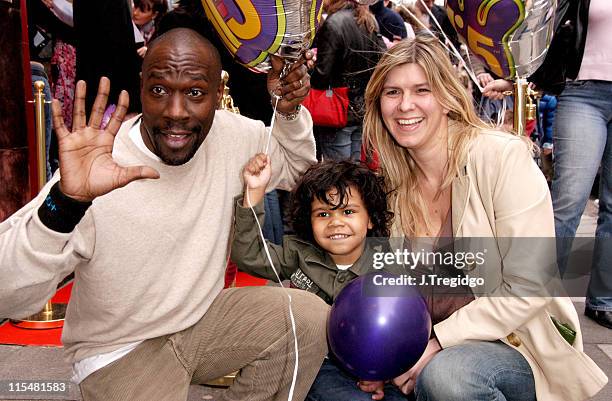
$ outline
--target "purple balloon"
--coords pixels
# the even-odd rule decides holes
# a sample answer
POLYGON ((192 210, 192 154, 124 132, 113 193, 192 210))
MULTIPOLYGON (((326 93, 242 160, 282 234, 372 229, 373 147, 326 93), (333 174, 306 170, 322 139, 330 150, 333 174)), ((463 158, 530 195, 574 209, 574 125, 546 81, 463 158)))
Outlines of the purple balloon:
POLYGON ((346 286, 337 297, 331 309, 328 325, 328 339, 330 350, 347 372, 362 380, 386 380, 394 378, 408 370, 416 363, 426 348, 431 330, 431 320, 424 300, 416 288, 409 286, 402 287, 400 294, 395 287, 392 292, 394 296, 388 296, 388 288, 373 285, 374 276, 391 277, 398 277, 387 273, 375 272, 358 277, 346 286))

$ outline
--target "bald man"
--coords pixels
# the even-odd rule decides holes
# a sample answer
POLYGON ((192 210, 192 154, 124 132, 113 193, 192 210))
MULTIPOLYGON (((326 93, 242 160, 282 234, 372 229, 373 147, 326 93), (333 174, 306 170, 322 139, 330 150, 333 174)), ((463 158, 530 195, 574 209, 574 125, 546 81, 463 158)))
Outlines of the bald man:
MULTIPOLYGON (((53 117, 59 139, 60 171, 41 191, 39 196, 0 225, 0 316, 18 318, 37 312, 52 295, 59 281, 74 270, 75 280, 62 338, 84 400, 186 400, 190 383, 201 383, 240 369, 234 384, 222 397, 228 400, 287 400, 295 360, 287 294, 280 288, 258 287, 222 290, 232 218, 232 199, 242 191, 241 170, 251 156, 264 150, 268 140, 264 124, 216 108, 223 93, 218 52, 208 41, 189 29, 172 29, 153 41, 143 62, 141 93, 143 114, 123 123, 128 103, 127 92, 122 92, 115 112, 105 130, 100 128, 110 86, 108 79, 101 79, 91 116, 86 120, 84 101, 86 89, 84 82, 77 83, 73 132, 66 130, 57 101, 53 102, 53 117)), ((273 176, 270 187, 292 188, 297 176, 316 160, 311 117, 299 105, 310 88, 304 65, 297 64, 284 79, 278 79, 282 64, 276 59, 268 80, 269 90, 282 95, 268 153, 273 161, 273 176)), ((326 353, 325 327, 327 307, 319 298, 304 291, 290 290, 299 348, 299 368, 294 400, 304 399, 326 353)))

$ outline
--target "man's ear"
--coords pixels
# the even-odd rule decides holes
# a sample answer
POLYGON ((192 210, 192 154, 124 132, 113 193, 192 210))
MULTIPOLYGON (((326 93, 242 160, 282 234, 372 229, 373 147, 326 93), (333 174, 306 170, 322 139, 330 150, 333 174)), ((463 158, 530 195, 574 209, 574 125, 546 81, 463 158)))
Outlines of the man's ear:
POLYGON ((367 225, 368 230, 374 229, 373 228, 373 224, 370 218, 369 217, 368 223, 368 227, 367 225))

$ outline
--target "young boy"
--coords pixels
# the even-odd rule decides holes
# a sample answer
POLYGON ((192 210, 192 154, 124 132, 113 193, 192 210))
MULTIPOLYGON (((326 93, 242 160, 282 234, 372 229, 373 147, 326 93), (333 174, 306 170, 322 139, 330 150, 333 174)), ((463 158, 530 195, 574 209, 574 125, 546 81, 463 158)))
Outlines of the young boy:
MULTIPOLYGON (((372 259, 373 247, 366 247, 366 237, 388 237, 392 214, 387 207, 387 200, 382 180, 366 167, 354 162, 344 161, 340 162, 324 162, 311 167, 301 178, 292 194, 291 209, 294 230, 297 235, 284 236, 282 246, 276 246, 268 242, 269 251, 280 278, 290 280, 291 286, 315 293, 330 304, 346 284, 358 276, 372 270, 372 259)), ((244 170, 245 193, 236 206, 235 230, 231 257, 241 270, 253 275, 276 281, 276 277, 265 255, 253 213, 249 208, 249 200, 255 209, 261 224, 264 218, 262 202, 270 175, 270 163, 265 155, 259 154, 250 160, 244 170)))
MULTIPOLYGON (((304 173, 292 193, 291 212, 296 235, 284 236, 282 246, 267 243, 271 258, 281 280, 290 280, 290 285, 316 294, 331 305, 339 292, 353 279, 373 270, 373 253, 389 250, 386 239, 394 215, 388 208, 384 180, 362 164, 348 161, 326 161, 313 166, 304 173), (366 241, 366 237, 377 237, 384 240, 373 240, 366 241)), ((240 270, 256 276, 276 281, 276 276, 268 261, 260 239, 256 221, 248 205, 253 205, 259 221, 263 224, 264 215, 262 202, 270 176, 270 160, 265 154, 258 154, 251 159, 244 168, 245 194, 236 202, 235 215, 235 229, 231 257, 240 270)), ((382 398, 383 389, 371 385, 363 388, 375 388, 375 397, 358 389, 355 379, 342 372, 331 359, 326 359, 311 389, 308 399, 343 401, 363 401, 382 398)), ((446 299, 442 308, 434 307, 432 296, 425 296, 433 321, 437 322, 445 318, 467 302, 462 297, 452 297, 450 302, 446 299)), ((406 399, 396 386, 389 384, 383 387, 385 400, 393 401, 406 399)), ((399 265, 386 265, 383 270, 397 274, 412 273, 399 265)))

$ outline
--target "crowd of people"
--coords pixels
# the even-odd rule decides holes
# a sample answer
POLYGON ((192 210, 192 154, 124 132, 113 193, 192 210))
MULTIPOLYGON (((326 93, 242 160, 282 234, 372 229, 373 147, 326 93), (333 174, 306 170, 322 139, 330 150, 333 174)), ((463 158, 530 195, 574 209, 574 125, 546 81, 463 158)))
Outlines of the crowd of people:
MULTIPOLYGON (((606 385, 607 376, 584 352, 578 313, 560 284, 576 229, 599 169, 599 220, 585 315, 612 330, 612 137, 612 52, 604 41, 612 31, 612 11, 603 0, 559 1, 557 30, 548 57, 532 80, 547 94, 540 101, 540 115, 524 138, 500 123, 498 102, 511 84, 481 67, 475 75, 484 92, 474 94, 440 41, 460 42, 443 9, 428 0, 394 11, 386 0, 370 5, 350 0, 329 0, 313 48, 287 72, 281 59, 273 56, 268 76, 254 74, 236 63, 187 2, 170 13, 165 0, 134 1, 132 13, 126 1, 74 2, 74 10, 57 0, 43 0, 58 19, 86 35, 76 48, 76 82, 53 91, 73 107, 54 99, 52 112, 59 166, 39 195, 0 225, 0 317, 20 318, 38 311, 69 273, 75 276, 62 339, 84 400, 186 400, 189 384, 199 384, 238 370, 238 375, 221 399, 340 401, 394 400, 586 400, 606 385), (328 351, 325 329, 330 306, 348 282, 372 270, 373 247, 462 251, 476 246, 483 238, 494 244, 484 263, 470 266, 464 273, 487 280, 478 294, 465 287, 451 295, 439 289, 422 289, 433 325, 427 346, 414 366, 390 381, 375 381, 351 376, 328 351), (342 128, 315 126, 308 110, 301 106, 311 88, 349 87, 348 123, 342 128), (242 271, 271 280, 289 280, 291 289, 272 287, 223 288, 230 257, 242 271), (223 93, 221 69, 230 70, 241 115, 218 109, 223 93), (277 188, 291 193, 283 212, 270 210, 269 194, 277 188), (290 229, 264 241, 259 227, 271 220, 290 229), (110 11, 116 24, 104 43, 98 41, 108 26, 90 21, 110 11), (106 47, 118 58, 95 64, 106 47), (280 99, 272 110, 270 96, 280 99)), ((399 264, 385 267, 391 274, 429 274, 436 266, 421 265, 412 272, 399 264)), ((59 58, 69 45, 58 37, 54 50, 59 58)), ((65 83, 61 73, 50 77, 58 86, 65 83)))

